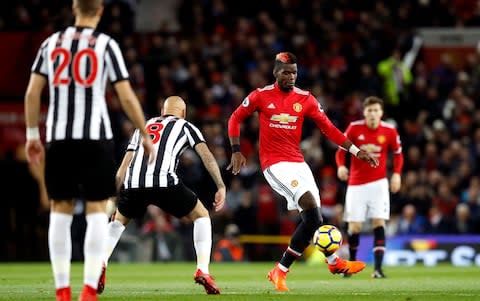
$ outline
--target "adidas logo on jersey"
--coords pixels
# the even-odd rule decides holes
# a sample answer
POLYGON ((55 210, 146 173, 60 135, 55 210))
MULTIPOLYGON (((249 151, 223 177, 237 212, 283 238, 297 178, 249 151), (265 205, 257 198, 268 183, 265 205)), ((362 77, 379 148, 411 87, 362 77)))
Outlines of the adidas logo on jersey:
POLYGON ((358 136, 358 140, 365 140, 365 136, 362 134, 358 136))
POLYGON ((271 103, 266 107, 269 109, 275 109, 276 108, 274 104, 272 103, 271 103))

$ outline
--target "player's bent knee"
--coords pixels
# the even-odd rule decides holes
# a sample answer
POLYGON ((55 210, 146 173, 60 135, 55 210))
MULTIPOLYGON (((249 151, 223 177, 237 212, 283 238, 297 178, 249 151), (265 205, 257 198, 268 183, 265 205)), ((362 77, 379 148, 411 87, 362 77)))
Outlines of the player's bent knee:
POLYGON ((313 195, 310 191, 305 191, 298 200, 298 204, 301 208, 305 210, 318 208, 317 202, 316 201, 313 195))
POLYGON ((193 221, 199 218, 204 217, 209 217, 209 213, 200 200, 198 200, 196 205, 194 208, 187 216, 191 221, 193 221))
POLYGON ((316 208, 309 209, 302 211, 301 216, 306 229, 313 234, 323 223, 323 219, 320 212, 320 208, 316 207, 316 208))
POLYGON ((348 228, 349 233, 354 234, 359 234, 362 228, 362 223, 358 222, 350 222, 349 221, 348 228))

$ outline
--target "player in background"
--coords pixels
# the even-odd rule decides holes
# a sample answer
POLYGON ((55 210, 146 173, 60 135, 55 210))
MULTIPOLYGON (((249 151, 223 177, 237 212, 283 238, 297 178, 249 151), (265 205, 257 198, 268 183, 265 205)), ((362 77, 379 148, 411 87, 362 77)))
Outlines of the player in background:
MULTIPOLYGON (((286 276, 292 263, 301 256, 304 250, 309 244, 316 229, 323 223, 320 211, 320 198, 318 189, 311 171, 305 161, 299 146, 301 138, 303 121, 305 117, 310 117, 328 138, 371 166, 375 167, 379 164, 376 158, 364 151, 359 149, 333 125, 324 112, 321 106, 310 92, 299 89, 295 85, 297 74, 297 61, 295 55, 289 52, 283 52, 276 55, 274 63, 273 75, 276 79, 276 83, 255 90, 249 94, 238 108, 234 111, 229 120, 228 129, 232 150, 231 164, 226 168, 231 170, 235 176, 245 164, 246 160, 240 150, 240 125, 242 121, 256 111, 260 122, 259 139, 259 154, 261 167, 266 180, 273 189, 286 198, 288 210, 296 210, 300 212, 302 221, 297 227, 292 237, 291 242, 279 262, 268 274, 269 279, 278 291, 288 291, 286 284, 286 276)), ((332 273, 355 273, 360 271, 365 267, 365 263, 346 261, 334 254, 326 254, 328 266, 332 273)))
POLYGON ((84 285, 79 300, 97 300, 96 293, 98 280, 101 272, 103 257, 107 244, 107 229, 108 219, 105 213, 106 200, 115 194, 115 170, 113 136, 104 95, 107 77, 111 80, 123 108, 136 127, 140 128, 146 155, 151 154, 152 142, 144 128, 145 121, 142 109, 129 83, 127 70, 121 53, 117 43, 108 36, 95 30, 103 11, 102 0, 74 0, 72 8, 75 16, 75 25, 53 34, 42 43, 32 67, 31 74, 25 97, 26 133, 26 155, 30 164, 41 167, 45 155, 45 182, 50 199, 51 207, 48 236, 49 251, 56 290, 56 300, 71 301, 70 274, 72 246, 71 241, 71 228, 74 206, 73 200, 81 198, 86 200, 86 215, 87 225, 84 247, 84 285), (46 127, 46 152, 40 138, 38 123, 42 89, 48 84, 49 91, 49 106, 46 127))
POLYGON ((363 222, 367 219, 371 219, 374 233, 374 244, 373 248, 375 265, 372 278, 385 278, 382 268, 383 257, 385 250, 385 225, 390 215, 390 205, 389 184, 387 180, 387 165, 389 152, 393 151, 393 171, 390 181, 390 191, 394 193, 400 191, 401 181, 401 172, 403 164, 402 148, 400 138, 395 127, 381 120, 383 113, 383 100, 373 95, 365 99, 363 104, 364 110, 364 119, 350 123, 345 133, 347 137, 361 149, 377 157, 380 163, 379 168, 373 168, 368 164, 355 158, 351 159, 350 170, 345 166, 346 152, 340 149, 336 152, 337 173, 339 180, 348 181, 345 204, 344 220, 348 223, 348 237, 350 256, 350 260, 355 260, 357 249, 359 245, 359 237, 363 222))
MULTIPOLYGON (((144 159, 144 149, 140 142, 140 131, 136 130, 128 146, 121 165, 117 173, 117 189, 123 186, 118 197, 117 208, 113 221, 109 223, 108 228, 107 252, 104 260, 106 265, 126 226, 132 218, 139 218, 144 216, 148 205, 152 204, 160 208, 178 218, 186 217, 193 222, 193 238, 197 261, 197 269, 194 275, 195 282, 203 285, 208 294, 221 294, 209 272, 209 267, 212 244, 211 220, 208 211, 194 193, 187 187, 183 183, 176 173, 179 158, 184 150, 189 147, 194 148, 217 186, 214 203, 214 208, 217 212, 223 208, 226 190, 219 168, 200 131, 197 127, 184 119, 186 115, 186 105, 182 98, 175 96, 166 98, 162 112, 162 116, 153 118, 147 121, 146 130, 152 138, 156 161, 149 163, 144 159)), ((105 268, 99 283, 99 292, 104 290, 105 282, 105 268)))

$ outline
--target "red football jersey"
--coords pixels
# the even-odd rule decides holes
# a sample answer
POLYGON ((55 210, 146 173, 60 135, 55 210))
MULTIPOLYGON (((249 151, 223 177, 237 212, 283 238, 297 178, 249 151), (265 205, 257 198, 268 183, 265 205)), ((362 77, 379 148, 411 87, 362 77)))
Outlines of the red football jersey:
POLYGON ((316 99, 312 96, 310 92, 302 90, 296 87, 290 92, 282 92, 275 83, 255 90, 248 95, 237 109, 232 114, 229 120, 228 131, 230 137, 239 137, 240 133, 240 123, 247 117, 256 111, 259 115, 259 153, 261 168, 264 169, 278 162, 303 162, 304 158, 299 146, 301 138, 304 117, 308 117, 312 119, 326 136, 336 144, 341 145, 346 141, 346 137, 333 125, 324 112, 321 106, 316 99))
MULTIPOLYGON (((403 158, 401 141, 396 129, 394 126, 382 121, 377 129, 370 129, 366 124, 365 120, 351 122, 344 134, 356 145, 361 149, 376 156, 379 161, 379 166, 375 168, 370 166, 367 162, 362 161, 357 158, 352 156, 350 167, 348 185, 358 185, 367 183, 387 177, 387 161, 389 150, 394 153, 393 170, 396 173, 400 173, 403 166, 403 158)), ((337 166, 345 165, 345 157, 346 151, 339 149, 336 154, 336 160, 337 166)))

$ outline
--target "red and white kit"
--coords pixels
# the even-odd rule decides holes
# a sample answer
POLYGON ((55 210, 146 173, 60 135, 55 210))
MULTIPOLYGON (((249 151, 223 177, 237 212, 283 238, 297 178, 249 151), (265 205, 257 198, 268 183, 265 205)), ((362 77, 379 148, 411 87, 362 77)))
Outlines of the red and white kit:
MULTIPOLYGON (((403 165, 403 159, 401 141, 397 131, 394 126, 382 121, 376 129, 372 129, 367 126, 365 120, 360 120, 351 123, 344 134, 356 145, 361 149, 376 156, 379 161, 379 166, 375 168, 366 163, 352 156, 350 164, 348 186, 346 197, 345 210, 345 217, 346 221, 364 221, 366 211, 369 218, 378 218, 389 219, 390 212, 390 197, 388 189, 387 172, 387 163, 389 151, 393 152, 393 173, 400 173, 403 165)), ((336 160, 337 166, 345 165, 345 158, 346 152, 340 149, 336 154, 336 160)))
POLYGON ((326 136, 337 145, 341 145, 346 141, 346 137, 334 126, 325 114, 321 106, 311 93, 295 87, 291 92, 284 92, 280 90, 276 83, 256 90, 250 93, 232 115, 229 121, 229 137, 240 137, 240 125, 243 120, 257 111, 260 125, 259 132, 259 153, 261 167, 267 180, 272 187, 287 199, 289 209, 300 209, 297 203, 300 196, 307 191, 311 191, 319 202, 318 190, 311 172, 304 174, 309 169, 305 162, 300 146, 303 122, 305 117, 311 118, 326 136), (287 168, 283 163, 290 163, 287 168))

